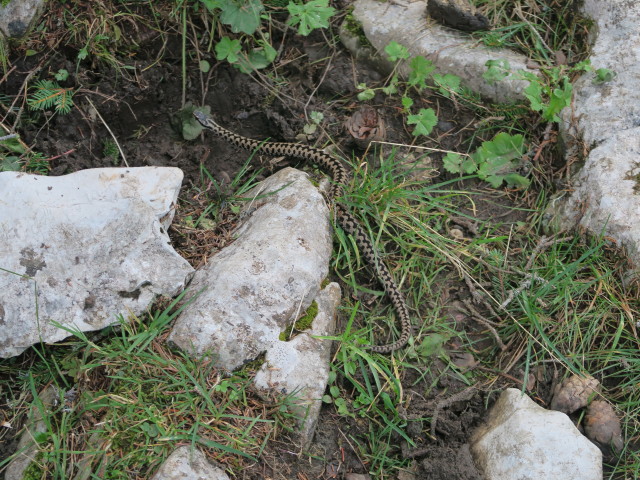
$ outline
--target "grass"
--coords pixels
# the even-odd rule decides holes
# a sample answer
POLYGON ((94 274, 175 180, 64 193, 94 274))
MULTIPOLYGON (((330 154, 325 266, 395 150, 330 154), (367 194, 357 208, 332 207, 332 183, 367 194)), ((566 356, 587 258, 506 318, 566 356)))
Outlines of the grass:
MULTIPOLYGON (((271 401, 261 399, 251 385, 252 372, 248 369, 224 377, 208 359, 194 359, 167 348, 163 340, 169 332, 169 324, 179 312, 178 298, 146 319, 131 318, 96 341, 79 332, 59 346, 36 348, 37 355, 26 355, 23 365, 15 365, 11 359, 3 364, 1 386, 12 392, 30 393, 15 399, 15 412, 23 411, 31 401, 42 411, 47 431, 37 439, 42 456, 38 463, 46 478, 65 479, 80 473, 81 468, 96 472, 106 472, 109 479, 130 478, 133 471, 142 477, 159 466, 163 459, 179 444, 205 446, 209 457, 228 468, 237 469, 259 457, 269 437, 293 425, 287 396, 271 401), (50 409, 39 402, 39 389, 44 385, 54 385, 58 401, 50 409)), ((8 459, 0 462, 1 469, 8 459)))

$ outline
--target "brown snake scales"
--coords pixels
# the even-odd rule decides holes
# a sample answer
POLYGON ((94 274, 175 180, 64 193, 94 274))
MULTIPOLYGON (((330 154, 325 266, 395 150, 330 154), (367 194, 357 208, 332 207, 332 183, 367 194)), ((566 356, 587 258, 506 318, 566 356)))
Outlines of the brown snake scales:
POLYGON ((389 353, 402 348, 407 344, 411 331, 410 316, 404 298, 385 263, 379 259, 375 248, 367 235, 354 216, 337 200, 343 196, 343 190, 349 179, 348 172, 340 161, 319 149, 301 144, 273 142, 264 142, 252 139, 239 135, 220 126, 209 115, 195 110, 194 115, 200 124, 225 140, 238 147, 270 156, 282 156, 293 157, 317 164, 322 169, 329 173, 333 181, 330 193, 335 201, 335 209, 336 217, 341 227, 355 239, 357 245, 366 261, 374 266, 378 277, 399 316, 401 327, 401 334, 397 341, 384 345, 367 347, 372 351, 380 353, 389 353))

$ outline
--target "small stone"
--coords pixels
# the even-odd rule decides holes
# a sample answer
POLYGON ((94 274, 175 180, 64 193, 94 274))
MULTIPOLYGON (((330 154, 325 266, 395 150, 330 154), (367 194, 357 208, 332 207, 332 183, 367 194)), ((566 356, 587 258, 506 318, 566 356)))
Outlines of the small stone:
POLYGON ((595 394, 600 391, 600 383, 594 378, 590 376, 585 377, 576 375, 572 375, 566 379, 556 387, 553 398, 550 405, 550 409, 570 414, 581 408, 584 408, 595 394))
POLYGON ((346 473, 344 477, 345 480, 371 480, 371 479, 370 475, 366 474, 352 473, 346 473))
POLYGON ((192 480, 229 480, 228 475, 219 467, 212 465, 205 456, 199 449, 187 446, 183 446, 176 449, 164 462, 151 480, 183 480, 187 479, 192 480))

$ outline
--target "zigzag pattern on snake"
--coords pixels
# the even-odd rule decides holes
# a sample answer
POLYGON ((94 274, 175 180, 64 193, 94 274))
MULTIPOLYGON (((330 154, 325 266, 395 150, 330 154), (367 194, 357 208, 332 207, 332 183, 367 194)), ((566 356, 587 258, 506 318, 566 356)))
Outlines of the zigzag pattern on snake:
MULTIPOLYGON (((343 166, 340 161, 319 149, 301 144, 272 142, 262 142, 239 135, 220 126, 208 115, 195 110, 194 116, 203 126, 232 144, 244 149, 257 152, 271 156, 284 156, 297 158, 317 164, 320 168, 329 173, 332 178, 331 196, 335 199, 342 197, 344 187, 348 182, 349 178, 347 170, 343 166)), ((335 206, 336 217, 341 227, 354 238, 359 249, 366 261, 375 267, 378 278, 396 311, 399 317, 401 328, 401 334, 397 341, 384 345, 367 347, 372 351, 380 353, 390 353, 405 346, 411 333, 411 326, 409 312, 403 296, 395 282, 386 264, 379 259, 375 248, 367 235, 354 216, 349 212, 345 206, 336 201, 335 206)))

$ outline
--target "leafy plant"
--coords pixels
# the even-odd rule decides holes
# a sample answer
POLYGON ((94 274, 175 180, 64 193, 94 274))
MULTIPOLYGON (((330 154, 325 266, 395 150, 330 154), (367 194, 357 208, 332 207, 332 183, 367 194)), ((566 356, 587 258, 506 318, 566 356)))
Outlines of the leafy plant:
POLYGON ((27 103, 32 110, 45 110, 53 107, 57 113, 66 114, 70 112, 73 105, 73 89, 61 87, 58 83, 50 80, 38 80, 33 87, 34 91, 28 99, 27 103))
POLYGON ((329 28, 328 20, 335 14, 335 8, 328 6, 328 0, 310 0, 312 1, 302 3, 290 2, 287 7, 290 17, 287 25, 294 26, 298 25, 298 33, 304 36, 306 36, 314 30, 320 28, 329 28))
POLYGON ((520 168, 525 150, 523 135, 510 135, 501 131, 490 141, 486 141, 473 153, 469 156, 464 157, 456 153, 448 153, 443 160, 445 169, 452 173, 463 173, 470 174, 477 173, 478 177, 490 183, 492 187, 499 188, 504 181, 510 186, 527 187, 531 181, 515 172, 520 168))
POLYGON ((409 85, 417 87, 420 90, 426 88, 426 82, 430 75, 435 69, 435 67, 431 61, 421 56, 415 56, 410 62, 410 66, 411 70, 407 81, 409 85))
POLYGON ((324 115, 322 112, 312 111, 310 114, 310 122, 303 127, 303 131, 305 135, 312 135, 316 132, 317 128, 324 119, 324 115))
POLYGON ((614 79, 616 75, 615 71, 605 68, 600 68, 595 70, 596 78, 592 82, 596 84, 600 84, 608 82, 614 79))
POLYGON ((532 110, 541 112, 542 117, 547 121, 560 122, 559 114, 565 107, 570 105, 572 96, 573 87, 567 76, 564 76, 559 82, 554 84, 544 83, 542 79, 534 74, 527 72, 522 72, 522 76, 530 82, 529 86, 524 90, 524 94, 529 101, 532 110))
POLYGON ((414 115, 409 115, 408 118, 407 123, 411 124, 416 125, 412 133, 414 136, 425 135, 425 136, 430 134, 433 128, 437 123, 437 117, 434 112, 432 108, 426 109, 422 108, 424 109, 420 109, 419 113, 414 115))
POLYGON ((391 41, 384 49, 388 56, 388 59, 393 62, 396 62, 400 60, 405 60, 409 58, 409 53, 408 48, 394 41, 391 41))
POLYGON ((108 138, 103 141, 103 156, 111 159, 112 163, 116 166, 119 162, 120 153, 117 144, 112 139, 108 138))

